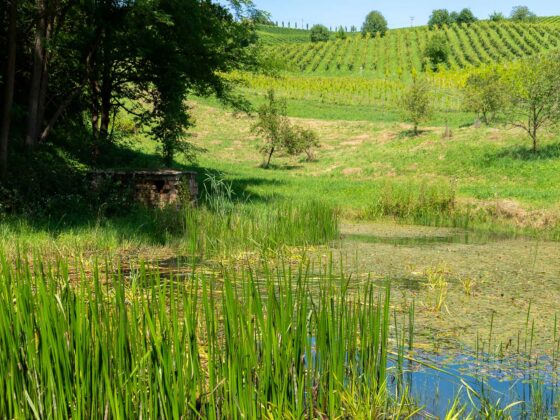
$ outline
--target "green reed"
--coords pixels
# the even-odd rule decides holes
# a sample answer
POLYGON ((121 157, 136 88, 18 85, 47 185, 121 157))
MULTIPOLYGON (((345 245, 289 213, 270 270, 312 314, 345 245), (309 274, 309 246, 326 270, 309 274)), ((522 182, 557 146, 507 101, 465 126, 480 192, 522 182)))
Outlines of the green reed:
POLYGON ((390 337, 390 292, 367 286, 350 294, 347 277, 330 269, 318 274, 303 264, 296 268, 283 266, 208 275, 193 269, 187 279, 167 278, 141 264, 127 276, 120 270, 101 263, 90 272, 81 271, 71 279, 68 262, 45 263, 20 259, 14 264, 2 257, 0 275, 0 412, 6 418, 285 418, 334 418, 358 412, 365 418, 405 417, 415 411, 407 396, 393 394, 387 386, 389 355, 394 345, 390 337))

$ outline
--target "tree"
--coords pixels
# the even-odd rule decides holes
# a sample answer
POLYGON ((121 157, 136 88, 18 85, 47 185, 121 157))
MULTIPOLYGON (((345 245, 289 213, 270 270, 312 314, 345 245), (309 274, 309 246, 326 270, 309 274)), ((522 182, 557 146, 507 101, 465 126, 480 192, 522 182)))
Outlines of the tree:
POLYGON ((4 99, 2 117, 0 129, 0 180, 5 180, 7 175, 8 161, 8 144, 10 133, 14 92, 16 64, 16 51, 17 45, 16 40, 17 4, 17 0, 11 0, 8 13, 8 37, 7 35, 8 52, 6 66, 6 75, 4 83, 4 99))
POLYGON ((510 19, 514 21, 525 22, 531 22, 535 21, 537 17, 535 13, 531 12, 530 9, 526 6, 517 6, 512 9, 512 11, 510 17, 510 19))
POLYGON ((257 121, 252 127, 252 131, 256 134, 263 137, 263 143, 260 149, 264 156, 263 168, 268 168, 274 153, 277 151, 282 150, 291 156, 295 156, 305 152, 307 156, 308 161, 313 159, 313 148, 319 146, 317 135, 311 130, 292 125, 287 116, 287 105, 285 100, 276 98, 274 90, 269 90, 267 94, 267 102, 259 108, 257 112, 258 116, 257 121))
POLYGON ((388 25, 386 20, 384 16, 378 11, 372 11, 367 15, 365 20, 362 26, 362 35, 364 36, 369 33, 372 36, 376 36, 377 32, 383 37, 388 29, 388 25))
POLYGON ((470 8, 464 8, 457 16, 456 21, 454 21, 458 24, 465 24, 469 25, 477 21, 478 20, 474 15, 470 8))
POLYGON ((418 128, 419 124, 429 119, 432 115, 433 111, 432 102, 431 87, 427 80, 414 75, 412 83, 404 93, 401 100, 401 104, 403 112, 403 116, 406 121, 413 124, 413 133, 415 136, 419 134, 418 128))
POLYGON ((329 30, 326 26, 318 24, 316 24, 311 28, 310 35, 311 42, 325 42, 329 40, 330 38, 330 34, 329 30))
POLYGON ((507 95, 506 87, 502 80, 502 78, 496 67, 491 67, 476 71, 468 77, 463 92, 463 98, 464 106, 467 111, 475 112, 487 126, 495 120, 498 113, 504 110, 506 105, 507 95))
POLYGON ((503 13, 495 11, 489 16, 489 20, 495 22, 500 22, 505 20, 506 19, 503 13))
POLYGON ((424 66, 429 65, 433 71, 437 71, 440 65, 447 64, 449 59, 450 51, 450 47, 446 35, 442 32, 437 32, 431 36, 427 44, 423 55, 424 57, 424 66))
POLYGON ((428 26, 432 29, 436 27, 441 28, 445 25, 449 25, 452 23, 450 14, 447 9, 437 9, 432 12, 428 22, 428 26))
POLYGON ((532 149, 535 154, 538 150, 539 135, 540 129, 557 125, 560 121, 560 53, 541 56, 536 59, 520 61, 512 65, 512 69, 505 76, 508 95, 507 117, 512 125, 521 129, 527 133, 532 142, 532 149))
POLYGON ((345 30, 344 27, 340 26, 335 35, 336 38, 342 40, 347 38, 347 35, 345 30))
POLYGON ((271 19, 271 15, 269 12, 261 10, 255 8, 255 9, 250 10, 249 14, 249 18, 253 23, 263 25, 269 25, 274 26, 274 22, 271 19))

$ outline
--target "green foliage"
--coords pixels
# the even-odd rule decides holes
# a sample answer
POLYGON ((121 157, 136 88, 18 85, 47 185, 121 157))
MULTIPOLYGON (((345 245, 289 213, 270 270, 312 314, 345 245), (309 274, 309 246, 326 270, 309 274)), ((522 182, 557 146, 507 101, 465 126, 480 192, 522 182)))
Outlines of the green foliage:
POLYGON ((362 35, 370 34, 371 36, 375 36, 379 33, 382 38, 388 30, 388 25, 386 20, 384 16, 378 11, 372 11, 367 15, 365 20, 362 26, 362 35))
POLYGON ((497 114, 505 109, 507 98, 507 91, 497 67, 489 67, 475 71, 469 76, 463 89, 464 101, 464 105, 466 110, 477 113, 483 122, 488 125, 495 121, 497 114))
POLYGON ((510 16, 510 20, 521 22, 536 22, 537 18, 536 14, 531 11, 527 6, 517 6, 512 9, 510 16))
POLYGON ((313 157, 313 148, 318 146, 318 141, 317 136, 313 131, 296 126, 291 123, 287 117, 287 107, 285 99, 277 99, 274 90, 269 90, 266 98, 267 102, 258 109, 258 121, 252 126, 252 131, 258 135, 262 136, 264 140, 260 150, 265 156, 263 167, 268 169, 273 155, 276 151, 282 150, 291 156, 295 156, 305 152, 310 161, 313 157))
POLYGON ((459 24, 457 25, 465 24, 470 25, 478 20, 469 8, 465 8, 458 12, 454 11, 450 13, 447 9, 438 9, 433 11, 429 19, 428 25, 430 29, 439 28, 441 29, 445 26, 449 26, 453 24, 459 24))
POLYGON ((447 38, 443 32, 435 32, 430 38, 423 53, 424 61, 424 66, 429 66, 433 71, 437 71, 440 65, 444 65, 448 64, 451 51, 447 38))
MULTIPOLYGON (((423 53, 430 36, 436 31, 431 31, 426 27, 420 27, 389 30, 384 37, 348 37, 349 41, 342 42, 335 40, 324 43, 301 43, 301 36, 309 41, 309 32, 293 30, 284 34, 280 33, 281 28, 268 27, 266 42, 275 45, 269 50, 281 61, 285 62, 285 69, 297 72, 299 78, 309 75, 354 75, 367 76, 368 81, 372 79, 409 80, 412 70, 421 71, 425 66, 423 53)), ((529 26, 523 23, 505 22, 498 24, 487 21, 481 21, 466 25, 452 25, 441 30, 448 40, 450 51, 447 68, 454 70, 476 67, 489 63, 509 62, 515 59, 553 50, 560 45, 560 31, 553 25, 529 26)))
POLYGON ((478 20, 474 15, 470 8, 464 8, 458 14, 454 22, 460 25, 461 24, 471 24, 477 21, 478 20))
POLYGON ((274 24, 271 19, 271 15, 269 12, 261 10, 255 8, 255 9, 251 10, 249 14, 249 18, 254 24, 261 25, 274 25, 274 24))
POLYGON ((340 26, 337 31, 335 35, 336 39, 339 39, 343 40, 347 38, 347 35, 345 30, 343 26, 340 26))
POLYGON ((495 22, 502 22, 507 19, 506 18, 503 13, 495 11, 489 16, 489 20, 495 22))
POLYGON ((435 214, 443 215, 452 213, 456 206, 456 192, 454 186, 447 182, 425 182, 416 182, 404 183, 386 182, 381 186, 379 196, 376 202, 370 209, 371 215, 380 216, 388 216, 410 221, 417 222, 435 214))
POLYGON ((433 107, 430 83, 426 79, 418 77, 414 77, 413 81, 405 91, 401 99, 401 102, 403 117, 406 121, 413 124, 413 134, 418 135, 418 127, 420 123, 429 119, 433 113, 433 107))
POLYGON ((312 27, 310 31, 310 40, 315 43, 318 42, 325 42, 329 40, 330 38, 330 32, 329 30, 326 26, 318 24, 312 27))
POLYGON ((432 12, 429 19, 428 25, 431 29, 436 28, 443 28, 444 25, 449 25, 452 23, 451 19, 451 15, 447 9, 437 9, 432 12))
POLYGON ((508 95, 507 102, 507 116, 511 124, 524 130, 532 141, 533 152, 537 152, 538 148, 539 133, 541 129, 557 125, 560 121, 560 54, 556 53, 548 55, 540 56, 538 60, 524 60, 512 64, 505 77, 508 95))

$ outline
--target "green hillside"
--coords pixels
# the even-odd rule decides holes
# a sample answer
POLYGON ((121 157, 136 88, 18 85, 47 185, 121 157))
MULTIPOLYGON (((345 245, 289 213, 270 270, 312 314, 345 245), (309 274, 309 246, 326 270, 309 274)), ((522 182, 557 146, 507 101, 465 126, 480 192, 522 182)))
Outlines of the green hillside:
POLYGON ((264 25, 259 25, 257 28, 257 33, 262 43, 266 45, 274 45, 292 43, 305 43, 310 41, 310 32, 306 30, 300 29, 283 28, 274 26, 264 25))
POLYGON ((548 17, 541 17, 538 19, 539 23, 543 23, 556 24, 560 25, 560 16, 552 16, 548 17))
MULTIPOLYGON (((350 36, 343 40, 339 39, 323 43, 296 43, 294 39, 302 39, 306 31, 285 30, 276 28, 277 33, 267 32, 269 37, 276 36, 277 45, 271 47, 273 51, 286 61, 288 69, 294 72, 326 76, 345 75, 365 75, 380 78, 408 76, 413 70, 420 71, 422 67, 422 52, 432 32, 426 27, 389 30, 385 37, 363 37, 355 35, 350 36)), ((451 47, 451 55, 447 69, 458 70, 490 63, 505 62, 558 48, 560 44, 560 26, 536 23, 536 24, 482 21, 471 25, 453 25, 442 29, 445 33, 451 47)))

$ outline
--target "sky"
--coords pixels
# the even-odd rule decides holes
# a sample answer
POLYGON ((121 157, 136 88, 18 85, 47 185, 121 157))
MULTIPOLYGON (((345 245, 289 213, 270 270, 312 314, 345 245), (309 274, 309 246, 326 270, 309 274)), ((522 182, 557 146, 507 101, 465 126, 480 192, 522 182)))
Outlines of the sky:
POLYGON ((462 1, 428 0, 387 0, 383 1, 365 0, 253 0, 258 8, 272 13, 272 20, 280 22, 284 21, 287 27, 287 22, 298 22, 298 28, 302 23, 311 25, 318 23, 333 27, 341 25, 349 27, 353 25, 360 27, 367 13, 373 10, 379 10, 386 18, 390 28, 395 28, 411 26, 411 18, 414 18, 414 25, 421 25, 426 24, 433 9, 444 8, 458 11, 466 7, 470 8, 478 18, 487 18, 492 12, 497 11, 509 15, 513 7, 519 5, 526 5, 535 13, 540 16, 551 16, 560 15, 560 0, 519 0, 515 1, 503 0, 466 0, 462 1))

